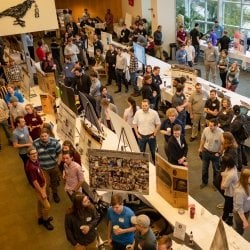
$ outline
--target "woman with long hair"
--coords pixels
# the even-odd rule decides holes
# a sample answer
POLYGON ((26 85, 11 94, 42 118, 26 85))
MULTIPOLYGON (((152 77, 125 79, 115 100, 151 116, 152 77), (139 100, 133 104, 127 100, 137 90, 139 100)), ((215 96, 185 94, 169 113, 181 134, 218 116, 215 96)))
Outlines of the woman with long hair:
POLYGON ((40 137, 41 129, 43 125, 43 122, 40 115, 38 114, 36 110, 32 105, 33 104, 26 104, 25 107, 25 109, 27 113, 24 117, 26 124, 28 127, 30 136, 31 136, 33 141, 38 138, 40 137))
POLYGON ((221 185, 221 189, 224 190, 224 197, 225 199, 222 218, 228 225, 232 226, 233 224, 233 198, 234 188, 237 183, 238 179, 236 164, 235 159, 234 157, 230 155, 227 155, 223 156, 221 161, 225 168, 225 169, 221 174, 222 178, 221 185))
POLYGON ((235 92, 237 87, 239 83, 239 75, 240 71, 237 61, 234 61, 230 67, 229 67, 226 78, 226 88, 234 92, 235 92))
POLYGON ((65 217, 65 229, 67 238, 69 242, 73 245, 75 250, 79 250, 96 249, 96 236, 97 238, 96 227, 100 217, 96 210, 94 205, 90 202, 89 197, 81 193, 75 193, 73 196, 73 205, 69 210, 65 217))
POLYGON ((230 126, 232 119, 234 115, 232 108, 230 99, 228 98, 222 98, 221 103, 221 108, 218 114, 218 117, 219 127, 225 131, 230 131, 230 126))
POLYGON ((243 235, 245 229, 250 227, 250 224, 248 220, 250 209, 250 198, 249 200, 250 192, 250 169, 243 169, 241 173, 239 181, 235 188, 234 193, 233 203, 234 205, 234 216, 235 230, 241 235, 243 235))
POLYGON ((136 139, 137 139, 137 137, 133 127, 133 119, 136 112, 139 108, 136 104, 136 102, 132 97, 128 97, 127 101, 129 105, 129 107, 124 110, 123 119, 130 125, 132 129, 136 139))

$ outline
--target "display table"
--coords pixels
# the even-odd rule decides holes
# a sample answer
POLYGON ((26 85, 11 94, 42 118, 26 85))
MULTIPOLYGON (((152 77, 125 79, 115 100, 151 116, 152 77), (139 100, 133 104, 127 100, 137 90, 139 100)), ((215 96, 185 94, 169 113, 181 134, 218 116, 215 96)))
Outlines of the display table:
MULTIPOLYGON (((247 68, 247 64, 250 64, 250 51, 246 51, 246 54, 242 54, 242 53, 238 51, 234 51, 234 50, 235 49, 231 48, 228 53, 229 58, 242 61, 241 65, 242 69, 246 70, 247 68)), ((207 46, 207 42, 204 40, 200 40, 200 50, 204 51, 207 46)))

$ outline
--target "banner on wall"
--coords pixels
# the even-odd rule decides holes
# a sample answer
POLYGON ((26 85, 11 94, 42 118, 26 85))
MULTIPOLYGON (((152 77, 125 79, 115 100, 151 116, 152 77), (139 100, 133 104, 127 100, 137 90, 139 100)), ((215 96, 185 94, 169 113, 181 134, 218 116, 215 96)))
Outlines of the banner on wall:
POLYGON ((56 12, 55 4, 54 0, 13 0, 9 1, 1 1, 0 10, 0 18, 1 36, 5 36, 9 35, 20 34, 39 31, 58 29, 58 24, 56 12))
POLYGON ((247 48, 247 35, 244 33, 242 33, 238 31, 237 30, 234 34, 234 50, 242 54, 246 54, 247 48))
POLYGON ((126 192, 137 193, 145 195, 149 194, 149 154, 145 153, 140 153, 120 151, 90 149, 88 150, 89 162, 89 179, 90 187, 97 190, 110 191, 122 191, 126 192))

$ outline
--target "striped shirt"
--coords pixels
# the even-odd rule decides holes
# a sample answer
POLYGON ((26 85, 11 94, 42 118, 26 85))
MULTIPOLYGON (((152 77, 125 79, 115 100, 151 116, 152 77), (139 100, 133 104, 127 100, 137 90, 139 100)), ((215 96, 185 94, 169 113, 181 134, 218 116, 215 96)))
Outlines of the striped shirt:
POLYGON ((33 143, 34 146, 37 150, 38 154, 38 158, 42 169, 48 170, 49 169, 53 169, 57 164, 57 158, 58 156, 61 152, 61 146, 58 140, 54 138, 50 137, 49 138, 48 142, 42 142, 40 138, 36 139, 33 143))
POLYGON ((130 62, 129 69, 130 72, 134 72, 138 71, 138 60, 133 53, 130 58, 130 62))

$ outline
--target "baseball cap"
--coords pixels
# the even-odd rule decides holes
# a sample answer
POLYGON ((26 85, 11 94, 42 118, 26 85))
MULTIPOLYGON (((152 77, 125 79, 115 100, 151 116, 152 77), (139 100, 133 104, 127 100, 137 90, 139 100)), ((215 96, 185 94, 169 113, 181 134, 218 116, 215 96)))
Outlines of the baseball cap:
POLYGON ((10 99, 10 103, 17 102, 18 102, 18 99, 14 96, 13 95, 10 99))
POLYGON ((139 226, 145 227, 145 228, 150 226, 150 218, 146 215, 142 214, 138 216, 132 216, 131 219, 131 223, 137 225, 141 225, 139 226))

